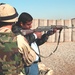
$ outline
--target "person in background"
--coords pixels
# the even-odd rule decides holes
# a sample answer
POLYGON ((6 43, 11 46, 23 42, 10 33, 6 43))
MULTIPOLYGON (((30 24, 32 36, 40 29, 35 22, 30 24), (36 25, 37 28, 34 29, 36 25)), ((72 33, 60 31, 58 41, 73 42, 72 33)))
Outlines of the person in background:
MULTIPOLYGON (((42 34, 42 32, 38 32, 36 31, 32 33, 26 34, 28 35, 23 35, 27 40, 27 41, 33 50, 38 54, 40 54, 39 46, 45 43, 50 35, 53 35, 56 31, 56 29, 55 29, 51 31, 47 31, 47 33, 42 34)), ((18 21, 13 27, 13 31, 15 34, 19 32, 22 34, 21 30, 28 30, 32 28, 32 24, 33 18, 29 13, 25 12, 21 13, 18 19, 18 21), (17 28, 18 28, 18 29, 17 30, 17 28)), ((26 75, 39 75, 38 62, 41 62, 40 56, 37 55, 35 60, 30 66, 26 66, 25 64, 25 71, 26 75)))
POLYGON ((18 50, 17 40, 15 39, 14 41, 14 39, 16 36, 15 37, 11 30, 12 29, 12 25, 17 22, 18 18, 18 14, 15 8, 12 6, 8 4, 4 3, 0 3, 0 75, 23 75, 22 72, 24 66, 23 65, 22 59, 22 55, 18 50))

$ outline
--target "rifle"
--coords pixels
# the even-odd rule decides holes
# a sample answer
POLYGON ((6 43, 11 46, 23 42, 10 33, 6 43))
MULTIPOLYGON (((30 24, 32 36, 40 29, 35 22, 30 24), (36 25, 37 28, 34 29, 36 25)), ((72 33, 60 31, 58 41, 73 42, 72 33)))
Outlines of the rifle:
POLYGON ((44 31, 45 32, 51 30, 49 31, 53 31, 53 29, 61 30, 64 29, 69 29, 69 27, 68 26, 56 25, 52 25, 50 26, 39 26, 35 29, 30 29, 24 30, 22 29, 21 31, 23 35, 25 35, 36 32, 43 32, 44 31))

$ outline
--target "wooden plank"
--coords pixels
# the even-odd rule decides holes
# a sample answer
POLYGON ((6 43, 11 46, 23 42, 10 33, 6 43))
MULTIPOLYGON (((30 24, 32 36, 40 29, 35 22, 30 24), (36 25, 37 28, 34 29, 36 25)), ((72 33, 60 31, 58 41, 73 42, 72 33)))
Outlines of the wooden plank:
MULTIPOLYGON (((71 30, 73 29, 65 29, 65 40, 64 41, 66 42, 71 41, 71 30)), ((71 20, 65 20, 65 25, 69 27, 71 27, 71 20)))

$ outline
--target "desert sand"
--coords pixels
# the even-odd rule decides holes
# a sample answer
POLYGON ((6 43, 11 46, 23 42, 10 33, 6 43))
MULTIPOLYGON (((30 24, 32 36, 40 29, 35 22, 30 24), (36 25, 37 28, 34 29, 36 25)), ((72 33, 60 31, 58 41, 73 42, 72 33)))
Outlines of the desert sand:
MULTIPOLYGON (((75 42, 62 42, 64 43, 60 43, 58 47, 58 48, 55 53, 54 53, 50 56, 46 58, 41 57, 42 63, 43 63, 52 70, 53 70, 54 74, 52 75, 75 75, 75 42)), ((46 56, 48 56, 52 51, 53 53, 53 51, 55 48, 57 44, 58 43, 48 43, 48 42, 40 46, 40 49, 41 55, 46 56)))

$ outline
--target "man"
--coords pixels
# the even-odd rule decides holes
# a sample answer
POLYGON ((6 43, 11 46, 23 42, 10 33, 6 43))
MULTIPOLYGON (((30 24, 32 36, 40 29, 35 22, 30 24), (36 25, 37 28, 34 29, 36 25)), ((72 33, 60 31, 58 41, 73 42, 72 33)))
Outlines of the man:
MULTIPOLYGON (((19 16, 19 18, 18 18, 18 22, 16 23, 16 25, 13 26, 13 31, 14 33, 18 33, 19 32, 24 36, 28 43, 28 42, 32 49, 34 50, 37 54, 40 54, 39 47, 38 46, 42 45, 43 43, 45 43, 50 35, 54 34, 56 32, 56 29, 53 30, 53 31, 49 31, 48 32, 42 35, 42 32, 34 32, 33 30, 31 33, 27 34, 28 32, 25 32, 25 35, 21 32, 22 30, 30 30, 32 28, 32 21, 33 21, 33 17, 29 13, 24 12, 19 16), (17 28, 19 28, 17 29, 17 28), (26 34, 27 34, 27 35, 26 34)), ((30 66, 27 66, 25 65, 25 72, 26 72, 26 75, 38 75, 39 74, 39 69, 38 69, 38 62, 42 61, 40 60, 40 56, 36 55, 36 58, 35 61, 30 66)))
POLYGON ((22 74, 23 66, 24 68, 23 64, 22 59, 23 61, 22 56, 22 54, 18 51, 17 42, 16 38, 15 40, 16 36, 12 33, 11 29, 13 24, 17 21, 18 15, 18 14, 15 8, 8 4, 2 3, 0 3, 0 75, 21 75, 22 74))

